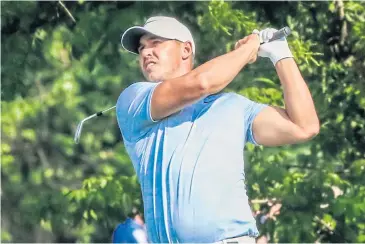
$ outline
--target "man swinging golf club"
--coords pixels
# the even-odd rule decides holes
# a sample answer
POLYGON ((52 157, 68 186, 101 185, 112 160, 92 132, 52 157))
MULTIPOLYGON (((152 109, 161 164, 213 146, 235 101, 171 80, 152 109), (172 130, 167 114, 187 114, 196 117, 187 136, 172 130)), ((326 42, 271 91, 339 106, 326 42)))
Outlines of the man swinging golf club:
POLYGON ((276 29, 266 29, 247 36, 237 42, 234 50, 213 59, 193 69, 193 61, 196 50, 193 38, 188 28, 174 18, 158 16, 148 19, 144 26, 134 26, 125 31, 121 40, 123 47, 130 52, 138 55, 141 70, 147 80, 134 83, 122 92, 116 104, 117 119, 127 151, 132 161, 140 183, 143 197, 145 218, 149 239, 155 243, 199 242, 212 243, 254 243, 258 232, 248 201, 244 181, 244 146, 246 142, 268 146, 274 146, 304 142, 315 136, 319 131, 319 122, 310 92, 294 60, 285 38, 269 42, 276 29), (257 103, 237 94, 221 92, 247 64, 255 62, 257 56, 269 58, 275 67, 283 88, 285 109, 257 103))

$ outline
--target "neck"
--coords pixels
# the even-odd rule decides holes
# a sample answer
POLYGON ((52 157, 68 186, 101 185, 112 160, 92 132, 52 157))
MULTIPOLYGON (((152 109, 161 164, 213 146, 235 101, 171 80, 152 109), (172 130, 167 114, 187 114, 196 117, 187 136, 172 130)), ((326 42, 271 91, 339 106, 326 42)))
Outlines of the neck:
POLYGON ((192 65, 184 65, 186 64, 182 65, 174 72, 168 77, 170 79, 180 77, 188 73, 192 70, 192 65))
POLYGON ((136 215, 134 218, 134 221, 138 224, 142 226, 143 224, 144 226, 144 222, 140 215, 136 215))

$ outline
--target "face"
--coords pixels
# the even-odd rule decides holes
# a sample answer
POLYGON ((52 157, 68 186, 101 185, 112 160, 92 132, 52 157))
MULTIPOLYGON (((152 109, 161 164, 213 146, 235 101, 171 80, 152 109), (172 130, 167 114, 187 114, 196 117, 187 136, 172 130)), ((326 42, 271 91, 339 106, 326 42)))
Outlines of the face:
POLYGON ((138 49, 139 53, 139 59, 140 67, 146 79, 150 81, 160 81, 171 78, 177 77, 182 61, 183 50, 182 43, 178 41, 174 40, 170 40, 159 37, 154 36, 150 34, 145 34, 140 40, 140 44, 138 49))

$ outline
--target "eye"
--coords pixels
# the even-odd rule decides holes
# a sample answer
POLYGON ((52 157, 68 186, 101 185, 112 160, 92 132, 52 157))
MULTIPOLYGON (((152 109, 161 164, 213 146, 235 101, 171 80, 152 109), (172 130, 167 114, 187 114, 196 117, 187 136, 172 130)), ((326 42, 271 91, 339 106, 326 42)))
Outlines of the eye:
POLYGON ((144 46, 142 45, 141 44, 138 48, 138 53, 141 53, 142 49, 143 51, 144 46))
POLYGON ((156 45, 162 42, 163 41, 157 39, 153 41, 153 44, 156 45))

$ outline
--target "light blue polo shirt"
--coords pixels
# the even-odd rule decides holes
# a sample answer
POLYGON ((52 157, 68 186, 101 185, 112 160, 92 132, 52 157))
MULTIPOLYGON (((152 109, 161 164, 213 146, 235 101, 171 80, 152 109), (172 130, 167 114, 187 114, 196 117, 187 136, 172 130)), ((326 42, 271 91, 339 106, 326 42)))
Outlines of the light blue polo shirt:
POLYGON ((256 144, 252 134, 252 122, 255 117, 266 105, 256 103, 240 95, 233 93, 221 93, 209 96, 160 121, 153 121, 150 114, 150 106, 152 94, 155 88, 160 83, 144 82, 137 82, 125 89, 121 94, 117 102, 117 118, 126 149, 131 159, 140 183, 143 197, 145 218, 148 236, 151 242, 175 242, 201 242, 210 243, 242 235, 257 236, 258 232, 255 221, 249 205, 245 187, 244 160, 244 146, 247 141, 256 144))

